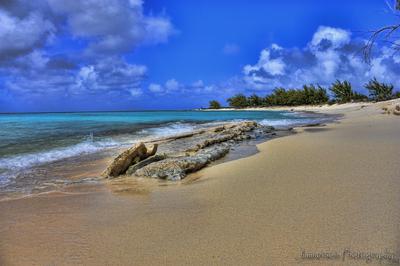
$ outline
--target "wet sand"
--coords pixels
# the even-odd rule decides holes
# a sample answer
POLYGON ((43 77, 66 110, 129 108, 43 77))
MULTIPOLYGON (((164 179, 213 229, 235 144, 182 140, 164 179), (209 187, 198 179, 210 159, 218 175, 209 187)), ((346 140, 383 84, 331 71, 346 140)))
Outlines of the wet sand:
MULTIPOLYGON (((129 182, 109 183, 72 190, 67 193, 54 193, 23 199, 0 202, 0 265, 188 265, 233 265, 365 265, 366 261, 353 259, 313 260, 301 258, 302 251, 309 253, 354 251, 383 253, 389 251, 400 257, 400 117, 381 114, 379 104, 365 107, 351 106, 344 109, 322 110, 331 113, 345 113, 345 117, 338 123, 318 128, 298 129, 299 134, 275 139, 258 145, 259 152, 253 156, 208 167, 181 182, 172 184, 149 180, 137 180, 129 182)), ((379 265, 374 259, 369 265, 379 265)))

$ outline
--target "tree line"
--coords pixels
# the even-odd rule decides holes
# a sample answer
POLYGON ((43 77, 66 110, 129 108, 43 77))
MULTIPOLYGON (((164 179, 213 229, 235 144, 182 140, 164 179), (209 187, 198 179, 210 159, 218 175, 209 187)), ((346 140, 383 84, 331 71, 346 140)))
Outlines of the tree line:
MULTIPOLYGON (((374 78, 363 86, 368 90, 369 94, 368 96, 362 94, 354 91, 350 82, 337 80, 328 88, 331 94, 330 98, 328 94, 328 90, 319 85, 309 84, 311 85, 305 85, 300 89, 287 89, 280 87, 275 88, 272 93, 264 97, 253 94, 247 97, 241 93, 227 99, 229 106, 235 108, 257 107, 278 106, 314 105, 341 103, 371 101, 383 101, 396 98, 400 98, 400 92, 394 93, 394 86, 391 84, 383 83, 374 78)), ((215 100, 211 100, 209 103, 209 109, 217 109, 221 108, 221 104, 215 100)))

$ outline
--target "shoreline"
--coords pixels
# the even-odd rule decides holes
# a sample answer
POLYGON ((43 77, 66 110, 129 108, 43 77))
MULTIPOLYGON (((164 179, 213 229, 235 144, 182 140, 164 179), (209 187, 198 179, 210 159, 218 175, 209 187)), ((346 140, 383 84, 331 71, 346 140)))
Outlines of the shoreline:
MULTIPOLYGON (((257 144, 259 152, 251 156, 207 167, 180 182, 170 186, 159 186, 155 180, 138 180, 131 184, 107 184, 102 188, 89 193, 45 195, 0 203, 0 229, 0 264, 39 265, 54 263, 58 265, 75 264, 95 265, 104 264, 219 264, 237 264, 308 265, 310 261, 301 259, 301 252, 341 251, 346 248, 356 251, 381 253, 387 250, 399 256, 398 239, 399 235, 400 169, 397 162, 400 155, 400 125, 399 117, 382 114, 382 108, 386 103, 377 103, 365 107, 355 106, 326 111, 330 113, 345 113, 338 123, 330 123, 323 127, 295 128, 298 133, 257 144), (113 186, 121 186, 118 193, 109 188, 113 186)), ((342 265, 342 261, 320 261, 337 265, 342 265)), ((354 260, 345 262, 359 266, 360 261, 354 260)), ((375 260, 370 265, 379 265, 375 260)))
POLYGON ((233 108, 228 108, 224 107, 219 109, 196 109, 199 111, 293 111, 323 113, 329 114, 333 113, 337 113, 339 114, 348 109, 374 106, 381 107, 394 103, 398 103, 399 99, 390 100, 381 102, 358 102, 339 104, 334 104, 330 105, 326 104, 322 105, 311 105, 289 106, 282 106, 260 107, 233 108))
MULTIPOLYGON (((27 176, 22 179, 21 183, 15 183, 16 190, 14 190, 12 184, 0 193, 0 200, 8 200, 17 199, 20 197, 28 197, 43 193, 53 192, 60 192, 71 186, 80 185, 87 182, 94 183, 99 183, 103 182, 102 178, 98 178, 102 172, 117 154, 132 146, 130 146, 101 150, 94 153, 76 156, 38 165, 33 168, 32 177, 27 176), (27 185, 26 189, 21 186, 26 183, 27 185), (36 174, 36 169, 38 169, 39 174, 36 174), (50 178, 55 175, 57 178, 50 178)), ((178 133, 174 135, 159 136, 155 135, 151 137, 149 136, 143 139, 143 142, 148 144, 157 143, 169 147, 169 143, 182 138, 183 142, 180 145, 191 143, 191 139, 198 134, 222 125, 238 125, 240 121, 236 122, 230 121, 220 121, 214 122, 197 123, 193 130, 189 132, 178 133)), ((266 139, 270 139, 271 136, 257 136, 257 140, 246 140, 243 146, 251 146, 249 150, 256 149, 255 144, 266 139), (247 141, 253 143, 248 145, 247 141)), ((250 152, 245 149, 238 149, 243 151, 242 154, 234 152, 235 156, 228 156, 231 160, 245 157, 256 152, 250 152)), ((310 119, 320 119, 324 123, 326 119, 330 120, 337 119, 337 117, 314 117, 310 116, 310 119)), ((177 147, 173 145, 170 148, 162 147, 160 152, 163 153, 171 149, 171 151, 177 147)), ((282 135, 281 129, 277 129, 274 134, 282 135)), ((307 124, 301 118, 299 125, 307 124)), ((228 161, 225 159, 220 159, 218 163, 228 161)), ((25 170, 21 173, 27 172, 29 174, 31 170, 25 170)), ((269 135, 269 133, 264 134, 269 135)))

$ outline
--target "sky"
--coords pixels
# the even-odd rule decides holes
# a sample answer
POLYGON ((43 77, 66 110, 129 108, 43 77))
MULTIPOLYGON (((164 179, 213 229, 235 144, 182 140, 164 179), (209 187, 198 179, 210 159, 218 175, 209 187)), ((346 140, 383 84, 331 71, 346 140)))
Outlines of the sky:
POLYGON ((361 49, 369 35, 368 31, 396 22, 396 17, 390 9, 393 2, 382 0, 323 1, 317 0, 263 0, 163 1, 157 0, 88 0, 74 1, 54 0, 0 0, 0 112, 101 111, 165 109, 188 109, 208 106, 209 100, 216 99, 225 104, 227 98, 237 93, 266 95, 276 87, 299 88, 304 84, 319 84, 327 87, 337 79, 350 81, 358 92, 367 93, 363 86, 369 79, 375 77, 384 82, 390 82, 400 89, 400 55, 394 54, 389 43, 379 43, 374 47, 372 60, 368 63, 363 60, 361 49))

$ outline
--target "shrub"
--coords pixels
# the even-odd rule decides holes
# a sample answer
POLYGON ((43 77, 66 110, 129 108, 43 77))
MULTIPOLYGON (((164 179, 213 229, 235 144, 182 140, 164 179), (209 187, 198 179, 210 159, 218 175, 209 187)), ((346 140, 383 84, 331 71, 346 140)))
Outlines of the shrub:
POLYGON ((394 88, 392 84, 387 84, 378 82, 376 78, 375 78, 371 80, 364 86, 369 90, 369 95, 372 100, 377 101, 383 101, 392 99, 394 97, 393 92, 393 88, 394 88))
POLYGON ((338 80, 335 82, 334 82, 330 88, 330 90, 333 94, 333 96, 336 102, 340 103, 344 103, 349 102, 352 100, 353 92, 352 90, 351 83, 347 81, 340 82, 342 81, 338 80))
POLYGON ((209 103, 209 109, 220 109, 221 107, 220 103, 219 102, 215 100, 211 100, 209 103))
POLYGON ((338 80, 337 81, 333 83, 330 89, 333 94, 335 101, 339 103, 345 103, 355 101, 364 101, 368 99, 368 97, 360 93, 356 92, 352 90, 351 82, 345 81, 342 82, 338 80))
POLYGON ((289 106, 300 105, 310 105, 323 104, 328 102, 329 98, 325 89, 318 85, 317 87, 314 85, 304 85, 302 89, 292 89, 286 90, 283 88, 276 88, 270 95, 265 98, 266 105, 285 105, 289 106))
POLYGON ((244 108, 248 106, 248 102, 246 96, 242 94, 238 94, 232 97, 227 100, 230 106, 234 108, 244 108))
POLYGON ((251 96, 247 98, 247 102, 248 106, 254 106, 252 107, 261 106, 263 105, 263 99, 257 95, 256 94, 252 94, 251 96))
POLYGON ((329 99, 325 88, 324 88, 319 85, 315 86, 311 84, 312 85, 304 85, 303 88, 303 103, 301 104, 310 104, 314 105, 327 103, 329 99))

